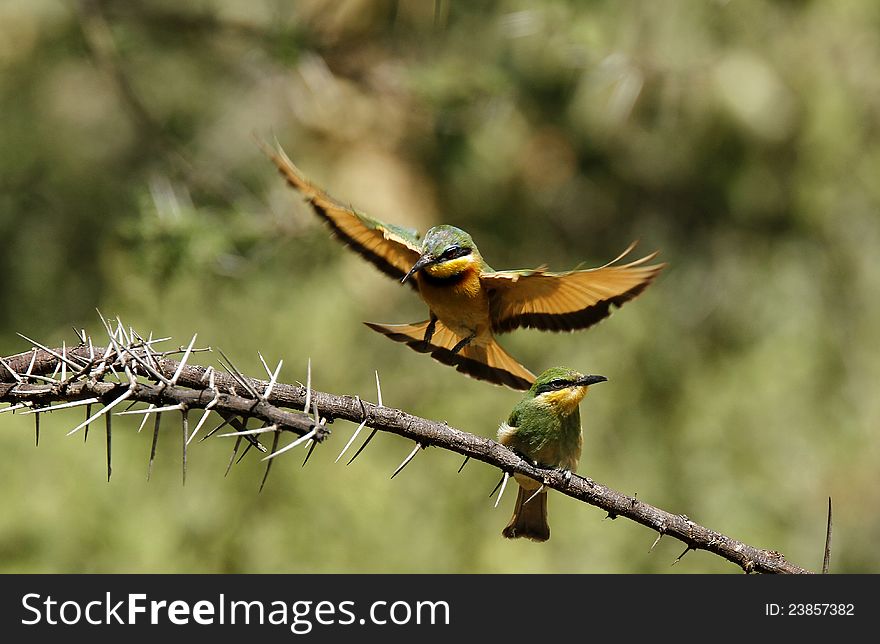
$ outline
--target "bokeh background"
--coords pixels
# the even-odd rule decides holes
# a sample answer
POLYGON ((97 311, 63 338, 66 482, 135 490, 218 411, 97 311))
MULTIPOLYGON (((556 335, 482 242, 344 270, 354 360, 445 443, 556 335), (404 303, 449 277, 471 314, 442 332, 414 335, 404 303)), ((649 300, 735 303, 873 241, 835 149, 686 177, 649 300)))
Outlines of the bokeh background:
MULTIPOLYGON (((0 355, 28 350, 18 331, 51 345, 76 341, 71 326, 100 335, 97 308, 142 332, 221 348, 243 371, 260 377, 259 350, 271 364, 284 358, 283 381, 302 381, 310 357, 315 388, 375 400, 374 369, 381 373, 384 403, 490 437, 520 394, 467 378, 368 330, 361 321, 408 322, 426 318, 421 301, 341 246, 282 181, 253 140, 276 138, 305 173, 335 196, 376 217, 422 230, 441 221, 467 228, 495 268, 598 266, 639 238, 639 253, 659 249, 670 266, 644 294, 590 331, 561 335, 522 330, 501 339, 507 349, 535 371, 562 363, 610 378, 582 403, 586 443, 579 473, 815 570, 821 567, 828 496, 835 500, 833 572, 880 572, 880 426, 880 180, 880 5, 872 0, 838 2, 689 1, 684 2, 264 0, 126 1, 1 0, 0 16, 0 355)), ((124 416, 114 422, 114 475, 106 483, 102 432, 65 438, 82 411, 44 417, 38 449, 30 418, 0 415, 0 572, 740 572, 737 567, 702 551, 671 565, 683 547, 642 527, 554 493, 550 499, 552 538, 546 545, 500 538, 514 499, 510 488, 497 510, 489 496, 498 472, 475 462, 458 474, 459 456, 427 449, 394 481, 388 477, 412 446, 398 437, 380 434, 352 466, 332 463, 355 427, 342 421, 303 470, 302 453, 278 460, 263 494, 256 494, 263 468, 251 454, 223 478, 232 439, 213 439, 191 450, 187 485, 181 487, 179 427, 166 421, 152 482, 145 481, 150 435, 124 416)))

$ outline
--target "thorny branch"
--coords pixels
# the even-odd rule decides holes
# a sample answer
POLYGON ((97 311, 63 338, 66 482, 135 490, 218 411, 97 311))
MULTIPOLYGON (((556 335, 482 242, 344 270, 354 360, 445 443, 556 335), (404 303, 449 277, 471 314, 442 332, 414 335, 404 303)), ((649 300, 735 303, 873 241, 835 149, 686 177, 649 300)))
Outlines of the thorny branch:
MULTIPOLYGON (((120 322, 115 334, 105 322, 112 342, 105 348, 92 346, 82 333, 80 346, 53 349, 36 344, 31 350, 3 359, 0 363, 0 403, 12 403, 1 411, 26 408, 32 413, 76 405, 103 405, 93 420, 123 399, 150 404, 150 408, 133 413, 154 413, 158 415, 170 410, 206 409, 215 411, 238 430, 228 435, 238 436, 230 465, 243 437, 251 440, 265 451, 254 437, 266 432, 274 432, 273 449, 264 461, 308 440, 310 452, 331 433, 324 425, 338 418, 358 424, 358 430, 339 455, 345 452, 365 425, 373 430, 357 452, 355 458, 378 431, 395 434, 414 441, 415 447, 395 471, 395 476, 424 449, 431 446, 449 450, 500 469, 506 478, 516 473, 528 476, 557 491, 606 511, 611 518, 625 517, 658 532, 657 542, 664 534, 684 542, 686 551, 704 549, 738 565, 747 573, 811 573, 785 559, 779 552, 756 548, 698 524, 684 515, 671 513, 578 475, 536 467, 493 440, 383 405, 377 373, 378 405, 353 397, 312 390, 308 380, 306 386, 277 382, 278 368, 273 374, 264 363, 269 381, 244 376, 229 363, 227 373, 187 363, 193 346, 173 352, 156 352, 151 345, 159 341, 143 341, 132 332, 128 337, 120 322), (296 442, 278 450, 277 438, 283 429, 300 435, 296 442), (245 429, 249 417, 263 421, 263 428, 245 429), (106 381, 115 373, 117 382, 106 381), (181 361, 170 357, 182 353, 181 361), (49 407, 50 403, 61 401, 65 403, 49 407), (62 370, 67 377, 56 378, 62 370), (305 415, 311 406, 312 417, 305 415)), ((190 436, 184 419, 184 447, 207 418, 207 411, 190 436)))

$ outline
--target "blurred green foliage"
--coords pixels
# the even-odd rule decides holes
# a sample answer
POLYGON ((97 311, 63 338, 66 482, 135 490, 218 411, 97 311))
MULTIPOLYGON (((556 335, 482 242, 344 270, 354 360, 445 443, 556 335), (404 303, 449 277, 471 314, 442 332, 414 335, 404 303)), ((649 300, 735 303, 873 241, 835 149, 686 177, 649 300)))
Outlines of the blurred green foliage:
MULTIPOLYGON (((385 403, 491 437, 520 394, 472 380, 367 330, 360 321, 408 322, 426 317, 418 299, 340 246, 277 175, 251 138, 278 139, 301 169, 334 195, 379 218, 423 230, 440 221, 467 228, 495 268, 604 264, 635 238, 644 252, 659 248, 670 267, 646 293, 591 331, 560 335, 520 330, 501 341, 535 372, 560 363, 610 377, 582 403, 586 443, 580 473, 756 546, 774 549, 808 569, 821 567, 827 496, 835 498, 834 572, 878 572, 880 481, 880 267, 872 253, 880 244, 880 5, 872 0, 829 2, 712 1, 682 2, 264 0, 116 1, 2 0, 0 15, 0 355, 27 350, 16 330, 51 344, 73 341, 72 326, 100 335, 96 307, 142 331, 221 348, 252 376, 262 373, 257 354, 285 362, 282 380, 302 380, 311 357, 315 388, 375 399, 373 370, 381 373, 385 403)), ((0 517, 0 571, 12 572, 737 572, 734 566, 703 552, 692 553, 671 567, 682 545, 665 539, 650 553, 653 532, 553 493, 549 502, 553 539, 542 545, 501 539, 512 496, 494 510, 488 496, 498 472, 473 462, 457 475, 458 456, 428 449, 392 482, 388 476, 412 446, 384 434, 349 468, 332 462, 354 427, 341 421, 304 470, 297 455, 278 459, 264 493, 256 494, 263 466, 249 457, 222 478, 231 445, 218 438, 192 449, 187 486, 180 488, 179 427, 166 420, 152 482, 145 483, 149 436, 128 419, 115 421, 114 479, 104 483, 103 442, 97 428, 87 444, 64 435, 80 414, 62 412, 44 419, 40 447, 34 450, 29 419, 0 415, 4 510, 0 517)))

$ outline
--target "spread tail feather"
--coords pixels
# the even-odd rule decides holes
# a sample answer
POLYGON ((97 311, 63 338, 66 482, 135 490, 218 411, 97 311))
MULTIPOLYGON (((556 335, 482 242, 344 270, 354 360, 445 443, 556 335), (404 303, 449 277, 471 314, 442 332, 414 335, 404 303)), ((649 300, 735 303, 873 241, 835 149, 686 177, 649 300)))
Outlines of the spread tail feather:
POLYGON ((513 514, 509 523, 501 533, 505 538, 525 538, 539 542, 547 541, 550 537, 550 530, 547 518, 547 490, 542 490, 535 495, 535 490, 528 490, 520 486, 513 514))
POLYGON ((509 387, 516 390, 528 390, 535 380, 535 376, 511 356, 493 339, 486 345, 468 344, 455 354, 451 350, 463 339, 445 326, 438 319, 429 343, 423 341, 430 321, 409 324, 387 325, 364 323, 369 327, 398 342, 403 342, 418 352, 427 353, 440 362, 455 367, 457 371, 474 378, 509 387))

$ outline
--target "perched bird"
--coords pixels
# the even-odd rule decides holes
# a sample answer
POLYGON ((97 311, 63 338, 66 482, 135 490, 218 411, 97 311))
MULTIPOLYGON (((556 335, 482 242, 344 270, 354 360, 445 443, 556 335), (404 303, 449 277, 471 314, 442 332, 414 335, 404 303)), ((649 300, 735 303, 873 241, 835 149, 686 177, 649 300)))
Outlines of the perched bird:
MULTIPOLYGON (((608 380, 603 376, 585 375, 564 367, 554 367, 540 374, 525 396, 513 409, 508 420, 498 428, 498 441, 513 450, 536 466, 573 472, 578 465, 582 447, 582 434, 579 405, 590 385, 608 380)), ((547 492, 541 482, 515 473, 519 488, 512 518, 501 534, 507 538, 525 538, 539 542, 548 540, 551 534, 547 518, 547 492)))
POLYGON ((306 180, 280 148, 276 151, 263 144, 263 148, 290 185, 304 196, 314 210, 351 248, 390 276, 412 284, 429 308, 429 319, 418 323, 392 325, 365 323, 371 328, 472 377, 524 391, 535 381, 534 374, 507 353, 497 342, 494 336, 522 326, 551 331, 571 331, 591 326, 609 315, 613 304, 618 307, 642 292, 666 264, 646 265, 657 252, 623 265, 613 265, 633 249, 633 243, 617 259, 599 268, 558 272, 536 269, 495 271, 485 262, 471 236, 460 229, 446 224, 431 228, 421 241, 415 232, 373 219, 345 206, 306 180))

